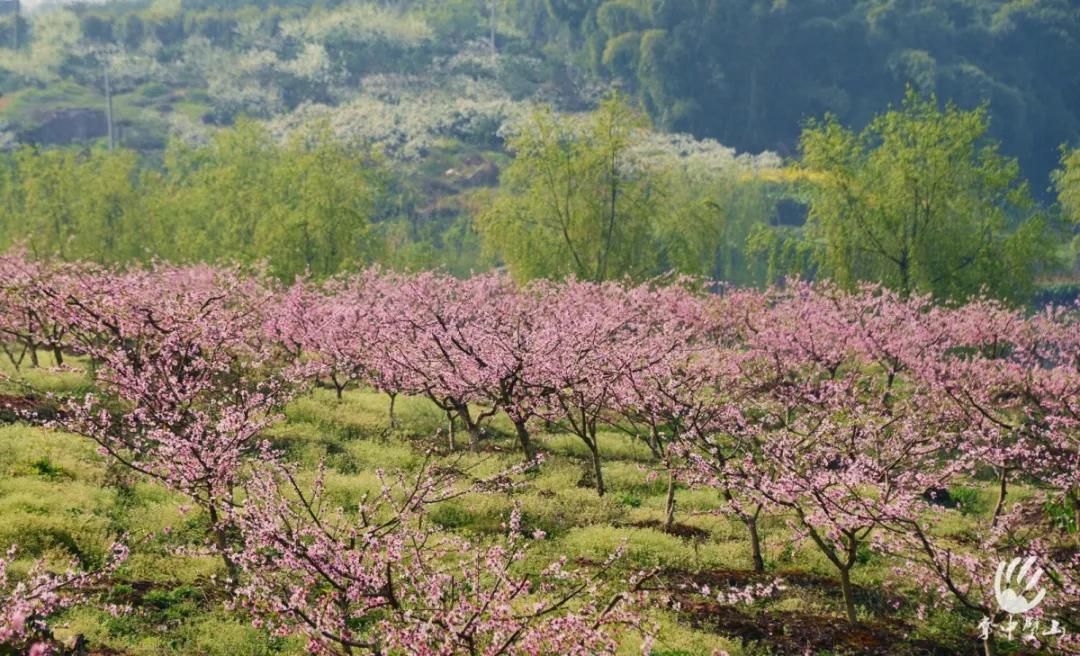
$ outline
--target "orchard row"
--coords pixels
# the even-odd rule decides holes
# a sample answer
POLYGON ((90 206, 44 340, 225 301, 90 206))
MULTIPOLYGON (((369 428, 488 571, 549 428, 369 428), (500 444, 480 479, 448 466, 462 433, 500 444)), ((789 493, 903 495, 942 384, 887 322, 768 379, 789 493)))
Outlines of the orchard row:
MULTIPOLYGON (((855 293, 797 281, 763 291, 725 289, 684 278, 634 286, 566 281, 518 285, 495 273, 463 280, 432 273, 409 275, 372 270, 319 283, 303 279, 284 287, 260 275, 207 266, 121 270, 31 259, 16 251, 0 259, 0 342, 15 368, 34 364, 39 351, 83 358, 95 380, 95 393, 68 401, 55 421, 66 430, 91 438, 112 459, 187 496, 210 516, 209 547, 224 560, 237 604, 279 635, 303 633, 318 653, 509 654, 611 654, 627 628, 651 634, 643 609, 664 600, 646 594, 652 571, 605 577, 618 559, 592 569, 556 561, 538 578, 515 570, 532 540, 515 512, 501 542, 472 544, 423 520, 431 503, 473 490, 503 489, 545 465, 531 432, 552 423, 577 436, 588 449, 596 493, 605 494, 602 431, 625 431, 647 445, 668 481, 666 525, 675 522, 677 485, 714 489, 724 501, 723 512, 745 526, 755 569, 765 570, 758 527, 764 516, 783 517, 834 566, 848 619, 857 620, 852 576, 867 549, 899 560, 928 596, 992 619, 999 614, 991 579, 998 561, 1020 555, 1037 557, 1049 590, 1040 612, 1068 617, 1080 594, 1080 324, 1075 308, 1050 308, 1032 316, 983 298, 951 307, 869 286, 855 293), (289 400, 315 384, 368 386, 386 393, 391 427, 398 395, 426 397, 446 414, 448 431, 432 437, 432 450, 479 449, 496 414, 508 416, 521 451, 522 466, 488 480, 464 482, 433 467, 416 477, 381 472, 383 491, 347 512, 328 509, 320 478, 307 486, 262 436, 289 400), (995 486, 999 502, 966 541, 934 530, 947 513, 959 512, 949 490, 982 481, 995 486), (1008 497, 1015 484, 1031 491, 1020 503, 1008 497)), ((71 600, 87 574, 47 575, 7 586, 0 559, 0 643, 47 646, 46 615, 71 600)))

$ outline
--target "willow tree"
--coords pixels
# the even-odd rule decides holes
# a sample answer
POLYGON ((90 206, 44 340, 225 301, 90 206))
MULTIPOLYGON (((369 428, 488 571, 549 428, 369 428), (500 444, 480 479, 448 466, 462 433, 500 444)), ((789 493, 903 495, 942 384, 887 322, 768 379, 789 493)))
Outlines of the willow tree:
POLYGON ((502 174, 500 189, 489 205, 477 215, 477 226, 487 249, 503 260, 517 279, 576 277, 581 280, 599 281, 626 276, 643 277, 653 272, 656 259, 651 220, 658 206, 658 178, 633 157, 632 149, 649 127, 647 119, 616 94, 603 102, 595 112, 579 116, 558 115, 550 109, 535 112, 508 142, 515 159, 502 174))
POLYGON ((1052 177, 1058 193, 1058 199, 1063 217, 1073 225, 1073 237, 1070 245, 1066 252, 1066 258, 1074 271, 1080 262, 1080 148, 1070 149, 1062 148, 1061 168, 1053 173, 1052 177))
POLYGON ((864 281, 880 282, 903 293, 928 292, 940 297, 963 297, 987 288, 991 293, 1016 299, 1029 293, 1046 234, 1015 160, 1004 157, 986 136, 989 125, 986 106, 966 112, 950 104, 940 110, 936 97, 922 98, 910 89, 901 105, 876 117, 860 133, 847 129, 832 117, 808 124, 801 137, 801 165, 808 189, 809 211, 807 234, 814 246, 818 271, 848 286, 864 281))
POLYGON ((1061 168, 1052 175, 1058 192, 1058 198, 1065 216, 1080 225, 1080 148, 1069 150, 1063 149, 1061 161, 1061 168))

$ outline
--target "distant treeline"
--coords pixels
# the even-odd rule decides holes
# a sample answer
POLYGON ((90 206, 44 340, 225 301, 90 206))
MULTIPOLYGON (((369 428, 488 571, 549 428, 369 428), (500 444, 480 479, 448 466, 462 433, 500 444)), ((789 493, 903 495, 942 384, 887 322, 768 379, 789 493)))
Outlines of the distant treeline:
MULTIPOLYGON (((781 193, 774 183, 758 178, 759 172, 780 166, 777 159, 738 157, 719 144, 667 137, 650 131, 644 118, 617 99, 589 118, 565 118, 546 111, 521 128, 529 132, 531 122, 550 122, 572 141, 564 162, 578 173, 572 198, 557 199, 572 211, 567 228, 581 249, 605 244, 613 253, 610 269, 579 270, 567 265, 565 246, 553 240, 509 244, 504 213, 521 191, 517 180, 532 160, 527 152, 504 173, 505 188, 483 186, 462 193, 478 222, 457 223, 435 235, 408 217, 413 185, 405 169, 393 166, 365 144, 344 142, 318 127, 280 142, 258 123, 246 122, 218 131, 209 144, 193 147, 174 139, 161 160, 129 149, 21 148, 0 156, 0 247, 23 242, 34 255, 106 262, 152 261, 266 263, 272 274, 286 279, 307 272, 319 278, 377 263, 396 269, 442 268, 463 275, 508 262, 521 277, 576 275, 581 278, 650 277, 673 270, 749 284, 766 280, 764 260, 745 253, 746 236, 769 223, 781 193), (617 120, 618 141, 597 142, 596 121, 617 120), (518 246, 530 248, 543 263, 529 267, 513 255, 518 246), (571 133, 578 122, 594 125, 591 133, 571 133), (613 184, 619 197, 612 209, 607 202, 613 184), (593 230, 601 219, 612 227, 598 234, 593 230), (625 192, 632 187, 642 191, 638 199, 625 192), (618 156, 615 169, 603 157, 618 156)), ((544 214, 522 206, 526 222, 548 220, 544 214)))
MULTIPOLYGON (((576 69, 621 82, 644 106, 658 127, 715 139, 741 151, 795 154, 802 121, 832 112, 845 124, 861 127, 890 103, 899 102, 907 85, 970 109, 990 101, 993 135, 1002 142, 1003 152, 1020 160, 1037 196, 1046 197, 1049 172, 1056 167, 1058 146, 1080 140, 1080 8, 1073 0, 685 0, 399 0, 305 3, 287 0, 177 0, 173 2, 119 2, 74 6, 78 24, 51 25, 47 20, 23 27, 23 46, 37 34, 55 50, 79 38, 85 51, 106 47, 145 52, 165 67, 206 45, 239 53, 275 53, 281 63, 305 61, 308 44, 318 44, 325 71, 346 87, 359 85, 365 76, 382 73, 417 74, 436 59, 458 53, 464 43, 492 38, 500 52, 526 56, 530 63, 508 72, 509 77, 565 87, 576 69)), ((273 84, 280 87, 280 107, 334 100, 331 83, 305 77, 311 68, 282 66, 273 84)), ((98 84, 99 67, 72 54, 51 64, 59 77, 98 84)), ((5 92, 18 89, 26 73, 15 67, 0 83, 5 92)), ((189 71, 166 85, 190 86, 200 71, 189 71)), ((0 46, 16 42, 13 34, 1 33, 0 46)), ((43 46, 34 62, 51 61, 43 46)), ((14 31, 8 20, 0 29, 14 31)))
POLYGON ((1015 159, 1003 156, 988 135, 987 109, 965 111, 910 91, 901 104, 879 115, 862 131, 851 130, 832 117, 807 124, 800 139, 800 157, 785 164, 775 157, 742 157, 716 143, 660 134, 623 96, 613 95, 591 113, 570 116, 543 109, 515 124, 506 137, 510 159, 494 187, 478 187, 463 194, 472 219, 451 236, 425 235, 396 213, 409 182, 369 146, 342 141, 323 129, 310 129, 281 142, 255 122, 219 131, 209 144, 197 147, 172 141, 160 162, 130 150, 22 148, 0 158, 0 247, 23 241, 34 254, 111 262, 151 260, 266 262, 273 274, 287 279, 307 271, 318 278, 376 263, 398 269, 447 268, 459 274, 505 264, 515 278, 642 279, 673 273, 707 277, 742 285, 769 283, 789 274, 830 278, 851 289, 869 281, 902 291, 958 300, 983 291, 1019 302, 1033 298, 1038 276, 1067 272, 1076 260, 1075 223, 1080 223, 1080 153, 1066 152, 1054 177, 1061 201, 1050 208, 1033 200, 1015 159), (794 221, 783 221, 780 202, 803 208, 794 221), (456 270, 439 252, 456 250, 456 270))
POLYGON ((308 270, 322 276, 353 265, 366 265, 375 255, 377 240, 370 229, 374 202, 381 187, 379 161, 320 133, 279 145, 264 130, 250 123, 219 133, 210 145, 195 149, 172 142, 159 168, 133 150, 21 149, 0 159, 0 226, 5 244, 22 240, 34 254, 107 262, 144 261, 156 258, 179 262, 232 260, 245 263, 266 260, 277 275, 288 276, 308 270))

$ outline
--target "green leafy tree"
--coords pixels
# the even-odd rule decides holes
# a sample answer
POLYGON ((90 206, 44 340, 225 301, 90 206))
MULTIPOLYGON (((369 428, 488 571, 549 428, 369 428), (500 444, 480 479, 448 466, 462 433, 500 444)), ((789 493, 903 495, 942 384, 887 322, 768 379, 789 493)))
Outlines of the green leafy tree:
POLYGON ((641 278, 655 271, 656 255, 652 218, 658 208, 658 178, 632 156, 632 148, 649 126, 646 119, 617 95, 605 100, 596 111, 584 116, 561 116, 548 109, 535 113, 507 144, 515 159, 502 175, 500 190, 488 208, 477 215, 477 226, 487 248, 499 256, 518 279, 574 276, 583 280, 604 280, 628 276, 641 278))
POLYGON ((1080 263, 1080 218, 1080 148, 1072 149, 1062 148, 1061 168, 1054 172, 1053 179, 1058 195, 1058 199, 1063 216, 1073 227, 1071 244, 1067 250, 1065 258, 1072 263, 1072 269, 1075 274, 1080 263))
POLYGON ((675 271, 745 285, 764 281, 764 267, 757 257, 748 257, 747 242, 757 228, 765 226, 776 213, 776 186, 766 178, 780 167, 780 159, 769 152, 756 156, 742 155, 711 140, 698 140, 682 135, 666 135, 653 133, 634 151, 648 170, 660 180, 662 192, 653 222, 659 259, 658 272, 675 271))
POLYGON ((1058 198, 1065 216, 1075 223, 1080 224, 1080 148, 1070 150, 1062 149, 1061 168, 1053 175, 1055 186, 1058 192, 1058 198))
POLYGON ((808 124, 801 137, 801 168, 808 187, 809 211, 807 233, 814 246, 819 272, 849 286, 864 281, 879 281, 904 293, 929 292, 939 297, 960 298, 977 292, 985 285, 991 293, 1016 299, 1029 295, 1040 258, 1040 243, 1045 234, 1041 217, 1032 215, 1033 204, 1016 162, 999 154, 996 143, 987 140, 988 120, 986 107, 964 112, 950 104, 941 111, 935 97, 922 98, 910 89, 901 106, 875 117, 861 133, 844 128, 834 117, 808 124))
POLYGON ((369 223, 379 184, 378 165, 368 154, 336 139, 323 129, 297 134, 286 145, 278 145, 265 129, 254 123, 242 122, 236 128, 218 133, 208 147, 195 149, 175 143, 166 157, 166 175, 158 210, 171 221, 170 237, 182 245, 174 255, 179 260, 232 259, 247 262, 267 259, 273 273, 287 279, 305 271, 322 276, 369 262, 378 248, 369 223))
POLYGON ((36 254, 104 261, 145 257, 145 219, 140 214, 141 203, 137 181, 138 156, 130 151, 110 152, 103 150, 41 150, 25 147, 3 158, 2 201, 0 208, 1 240, 6 244, 24 241, 36 254))

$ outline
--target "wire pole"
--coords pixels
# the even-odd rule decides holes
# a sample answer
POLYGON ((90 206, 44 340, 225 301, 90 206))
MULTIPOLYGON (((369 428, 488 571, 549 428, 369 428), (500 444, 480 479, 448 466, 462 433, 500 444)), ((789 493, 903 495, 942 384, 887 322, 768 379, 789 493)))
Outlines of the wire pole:
POLYGON ((112 93, 109 72, 108 62, 104 62, 104 76, 107 116, 107 123, 109 150, 112 151, 115 149, 115 142, 114 123, 112 93))

